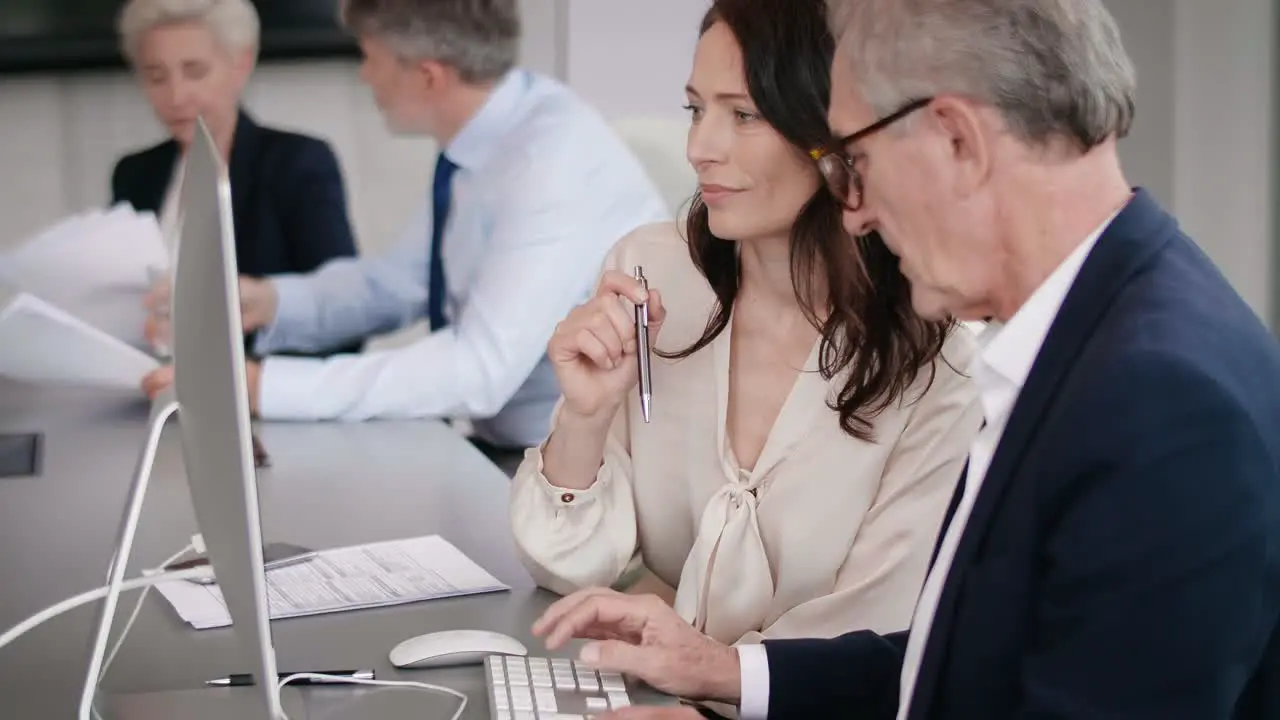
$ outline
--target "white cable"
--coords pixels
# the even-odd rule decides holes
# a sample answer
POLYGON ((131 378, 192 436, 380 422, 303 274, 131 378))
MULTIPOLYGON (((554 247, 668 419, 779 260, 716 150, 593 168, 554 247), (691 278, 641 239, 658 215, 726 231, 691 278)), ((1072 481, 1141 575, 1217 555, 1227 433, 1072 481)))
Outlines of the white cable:
MULTIPOLYGON (((77 607, 100 599, 108 595, 109 586, 103 586, 63 601, 32 616, 0 635, 0 650, 18 638, 47 621, 77 607)), ((120 584, 119 591, 138 589, 173 580, 184 580, 206 576, 209 571, 207 567, 196 567, 177 571, 165 572, 133 579, 120 584)))
POLYGON ((468 700, 466 695, 450 688, 414 681, 369 680, 344 676, 328 675, 317 673, 296 673, 281 679, 278 684, 278 690, 282 690, 288 683, 301 679, 322 680, 328 683, 336 683, 389 687, 409 687, 451 695, 459 699, 460 703, 450 720, 458 720, 467 706, 468 700))
MULTIPOLYGON (((98 680, 99 684, 105 676, 114 659, 123 645, 126 638, 140 613, 146 598, 153 586, 149 585, 143 588, 128 619, 114 645, 106 656, 99 674, 98 680)), ((162 570, 195 549, 195 544, 190 544, 161 563, 157 569, 162 570)), ((154 571, 143 571, 145 573, 154 571)))
POLYGON ((103 594, 104 599, 90 652, 89 663, 81 690, 77 717, 86 720, 93 714, 94 693, 101 675, 101 662, 106 652, 109 634, 120 594, 123 588, 124 577, 160 438, 167 420, 178 410, 178 403, 172 396, 171 389, 166 389, 152 406, 144 448, 138 462, 115 550, 108 572, 108 582, 103 594))

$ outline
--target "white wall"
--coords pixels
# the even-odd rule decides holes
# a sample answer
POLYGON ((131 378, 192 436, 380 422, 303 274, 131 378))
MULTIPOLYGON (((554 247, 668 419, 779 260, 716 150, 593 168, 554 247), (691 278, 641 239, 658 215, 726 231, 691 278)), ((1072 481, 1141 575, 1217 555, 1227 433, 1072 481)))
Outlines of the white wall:
POLYGON ((568 7, 566 80, 608 116, 651 115, 684 120, 685 89, 701 20, 710 4, 709 0, 570 0, 568 7))

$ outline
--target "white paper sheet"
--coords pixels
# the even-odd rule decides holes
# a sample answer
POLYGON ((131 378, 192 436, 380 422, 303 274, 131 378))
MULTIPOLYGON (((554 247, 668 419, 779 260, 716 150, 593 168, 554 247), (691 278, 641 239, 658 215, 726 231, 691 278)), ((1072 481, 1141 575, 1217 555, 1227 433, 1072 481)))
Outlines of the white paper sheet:
POLYGON ((170 254, 154 214, 136 212, 126 203, 107 210, 94 210, 67 217, 27 240, 12 250, 0 254, 0 280, 71 312, 86 322, 137 347, 143 347, 142 329, 145 318, 143 298, 149 287, 148 268, 166 268, 170 266, 170 254))
POLYGON ((19 293, 0 312, 0 375, 36 383, 56 383, 138 390, 143 376, 160 365, 156 359, 99 329, 40 299, 25 293, 19 293))
MULTIPOLYGON (((424 600, 509 590, 509 586, 503 584, 439 535, 320 551, 312 561, 282 567, 266 573, 270 619, 278 619, 408 603, 424 600)), ((183 619, 197 629, 230 626, 231 619, 217 585, 202 585, 186 581, 172 581, 155 586, 183 619)))

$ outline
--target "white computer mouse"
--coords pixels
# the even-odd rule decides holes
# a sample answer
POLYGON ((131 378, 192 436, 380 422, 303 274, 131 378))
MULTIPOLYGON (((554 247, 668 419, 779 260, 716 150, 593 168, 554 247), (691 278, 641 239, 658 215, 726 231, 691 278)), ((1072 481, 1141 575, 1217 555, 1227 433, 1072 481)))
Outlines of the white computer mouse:
POLYGON ((483 663, 485 657, 493 654, 525 656, 529 653, 523 644, 511 637, 495 632, 476 630, 447 630, 420 635, 401 642, 392 649, 389 655, 390 663, 399 668, 423 668, 452 666, 483 663))

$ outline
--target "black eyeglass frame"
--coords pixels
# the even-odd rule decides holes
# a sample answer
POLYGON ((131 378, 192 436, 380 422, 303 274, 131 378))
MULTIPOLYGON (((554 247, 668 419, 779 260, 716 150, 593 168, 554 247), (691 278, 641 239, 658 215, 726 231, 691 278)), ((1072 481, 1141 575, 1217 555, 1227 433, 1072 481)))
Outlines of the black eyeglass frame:
POLYGON ((810 156, 816 161, 829 191, 848 209, 854 211, 861 209, 863 202, 863 177, 854 165, 858 157, 848 152, 848 146, 880 131, 932 102, 932 96, 909 100, 897 109, 863 128, 845 136, 836 138, 825 145, 810 151, 810 156))

